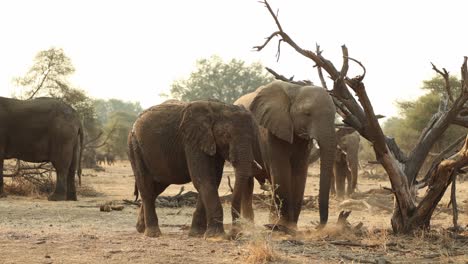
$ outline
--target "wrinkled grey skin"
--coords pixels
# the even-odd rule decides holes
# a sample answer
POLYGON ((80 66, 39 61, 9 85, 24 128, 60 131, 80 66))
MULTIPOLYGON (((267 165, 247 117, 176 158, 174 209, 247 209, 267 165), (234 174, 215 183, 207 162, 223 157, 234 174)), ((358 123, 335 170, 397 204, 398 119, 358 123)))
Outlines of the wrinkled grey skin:
POLYGON ((272 220, 290 228, 296 228, 298 219, 301 209, 307 175, 308 161, 311 140, 315 138, 321 149, 320 156, 322 160, 320 171, 320 182, 319 201, 320 221, 321 225, 327 224, 328 216, 328 209, 330 182, 333 172, 333 165, 335 157, 336 142, 334 121, 335 107, 332 99, 325 89, 313 86, 302 86, 280 81, 275 81, 259 88, 254 92, 241 97, 233 104, 242 105, 251 111, 260 125, 260 135, 259 139, 261 152, 262 166, 265 170, 266 178, 270 180, 272 184, 277 204, 281 206, 278 219, 274 219, 278 214, 272 211, 272 220))
POLYGON ((146 236, 156 237, 161 234, 155 209, 155 199, 171 184, 183 184, 192 182, 199 193, 196 209, 193 215, 192 223, 189 235, 211 237, 224 235, 223 218, 223 212, 218 193, 218 188, 222 177, 224 162, 229 160, 235 169, 235 182, 232 200, 233 235, 237 232, 241 201, 244 196, 251 196, 249 185, 253 185, 252 168, 255 164, 252 146, 252 141, 257 138, 258 128, 251 113, 240 107, 213 101, 198 101, 187 103, 171 100, 162 104, 152 107, 141 114, 135 122, 128 139, 129 156, 136 179, 136 196, 140 192, 142 200, 142 204, 137 223, 137 231, 144 232, 146 236))
POLYGON ((54 192, 49 196, 49 200, 77 200, 74 176, 76 171, 81 176, 80 162, 83 145, 83 129, 78 114, 73 108, 59 100, 51 98, 40 98, 28 100, 22 100, 0 97, 0 195, 4 195, 3 190, 3 163, 4 159, 14 158, 30 162, 51 162, 56 169, 57 180, 54 192))
MULTIPOLYGON (((357 187, 358 169, 359 164, 358 155, 360 143, 360 137, 358 132, 353 129, 351 133, 341 131, 344 129, 340 128, 337 132, 337 142, 338 142, 334 167, 334 176, 331 185, 330 190, 332 194, 336 194, 338 198, 344 198, 346 182, 347 180, 347 195, 353 194, 357 187)), ((319 159, 319 149, 313 147, 310 157, 310 164, 319 159)))

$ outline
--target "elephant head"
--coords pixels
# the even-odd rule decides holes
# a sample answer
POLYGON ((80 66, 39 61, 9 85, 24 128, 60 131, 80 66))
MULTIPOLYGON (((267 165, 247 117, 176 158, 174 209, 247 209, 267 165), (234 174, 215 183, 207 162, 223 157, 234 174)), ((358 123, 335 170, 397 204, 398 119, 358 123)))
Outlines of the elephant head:
POLYGON ((222 159, 230 161, 235 170, 235 182, 232 201, 232 213, 233 223, 235 223, 239 216, 241 200, 249 190, 247 187, 248 181, 252 180, 252 168, 255 163, 253 151, 252 147, 257 136, 258 130, 257 124, 250 112, 243 108, 238 106, 230 105, 215 101, 196 101, 191 103, 183 110, 182 117, 179 128, 187 145, 193 148, 197 148, 215 159, 222 159))
MULTIPOLYGON (((326 223, 328 216, 328 208, 330 181, 333 174, 333 166, 336 144, 334 120, 336 110, 333 102, 330 96, 326 90, 320 87, 310 86, 301 86, 280 81, 274 81, 268 85, 258 89, 258 93, 250 105, 250 109, 255 116, 257 121, 274 135, 280 139, 294 145, 294 136, 307 140, 315 139, 320 147, 320 156, 321 160, 320 173, 320 182, 319 205, 321 223, 326 223)), ((289 193, 290 197, 295 194, 289 193)), ((305 160, 309 157, 303 157, 305 160)))

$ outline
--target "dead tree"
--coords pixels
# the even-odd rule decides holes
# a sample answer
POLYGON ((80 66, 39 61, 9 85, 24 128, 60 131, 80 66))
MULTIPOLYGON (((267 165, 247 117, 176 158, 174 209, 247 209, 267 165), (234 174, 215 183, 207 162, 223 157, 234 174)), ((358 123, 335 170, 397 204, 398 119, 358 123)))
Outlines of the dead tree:
POLYGON ((354 128, 365 138, 372 143, 378 162, 385 168, 390 180, 395 198, 395 206, 391 223, 395 233, 408 233, 419 228, 429 228, 432 214, 435 208, 453 179, 452 174, 457 172, 459 166, 466 165, 467 160, 466 155, 467 142, 457 155, 433 165, 434 169, 431 175, 425 178, 426 182, 418 183, 416 178, 432 146, 451 124, 468 127, 468 108, 463 107, 468 99, 468 77, 467 58, 465 57, 462 67, 462 91, 455 100, 448 84, 448 71, 439 71, 435 66, 432 68, 444 76, 447 86, 447 95, 442 98, 438 112, 433 116, 422 133, 415 148, 406 156, 392 138, 385 136, 378 122, 363 82, 366 71, 362 63, 350 57, 346 46, 342 46, 343 61, 341 69, 337 69, 334 64, 323 56, 318 45, 316 52, 301 48, 283 29, 278 18, 266 0, 264 4, 273 18, 278 29, 270 35, 262 45, 253 48, 260 52, 274 37, 279 37, 277 57, 279 58, 281 42, 287 43, 299 53, 315 63, 323 84, 324 83, 322 71, 326 71, 333 82, 333 89, 329 91, 342 118, 344 123, 354 128), (349 61, 353 61, 362 67, 364 74, 352 78, 347 77, 349 61), (430 186, 420 204, 415 200, 417 188, 424 185, 430 186), (351 89, 356 94, 358 102, 351 93, 351 89))

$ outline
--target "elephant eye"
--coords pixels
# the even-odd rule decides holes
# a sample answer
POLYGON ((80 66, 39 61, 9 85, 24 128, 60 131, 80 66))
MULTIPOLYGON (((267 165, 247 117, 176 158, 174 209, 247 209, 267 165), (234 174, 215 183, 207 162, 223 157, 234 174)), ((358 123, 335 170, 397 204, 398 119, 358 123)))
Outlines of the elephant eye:
POLYGON ((307 116, 311 116, 311 113, 309 112, 305 112, 304 115, 307 116))

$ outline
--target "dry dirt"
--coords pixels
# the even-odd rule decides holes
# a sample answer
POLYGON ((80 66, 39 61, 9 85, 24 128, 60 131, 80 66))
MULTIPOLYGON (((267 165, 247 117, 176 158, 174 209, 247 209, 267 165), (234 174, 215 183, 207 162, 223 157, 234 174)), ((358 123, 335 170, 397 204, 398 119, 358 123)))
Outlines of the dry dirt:
MULTIPOLYGON (((330 208, 330 225, 320 232, 314 228, 319 219, 316 200, 309 197, 309 201, 301 213, 298 234, 294 236, 271 232, 262 226, 268 222, 267 209, 258 201, 255 206, 256 224, 246 228, 245 236, 235 240, 210 241, 199 238, 188 238, 188 229, 194 207, 158 208, 159 223, 163 234, 160 238, 149 238, 137 233, 135 226, 138 206, 124 203, 123 199, 132 200, 134 179, 128 162, 119 162, 114 166, 106 166, 104 172, 85 170, 78 202, 50 202, 44 197, 21 197, 11 195, 0 200, 0 263, 197 263, 260 263, 268 261, 277 263, 468 263, 468 241, 466 232, 460 238, 454 238, 445 230, 451 226, 451 209, 447 208, 449 197, 445 196, 434 215, 432 223, 433 231, 419 233, 412 237, 392 235, 390 227, 392 197, 379 187, 390 185, 385 179, 360 178, 358 195, 345 201, 338 201, 332 197, 330 208), (351 209, 352 213, 348 219, 353 227, 362 221, 363 227, 350 231, 341 229, 334 225, 339 213, 342 209, 351 209), (125 206, 122 211, 100 212, 99 207, 107 202, 125 206)), ((468 182, 458 183, 459 223, 465 227, 468 223, 468 182)), ((315 197, 318 192, 318 169, 310 167, 306 195, 315 197)), ((228 204, 224 204, 225 220, 227 231, 231 220, 228 204)), ((180 186, 169 186, 164 195, 174 195, 179 192, 180 186)), ((220 188, 220 195, 227 195, 229 191, 225 177, 220 188)), ((186 184, 185 191, 195 190, 191 184, 186 184)), ((232 175, 232 169, 226 168, 225 175, 232 175)), ((256 184, 256 193, 262 192, 256 184)))

